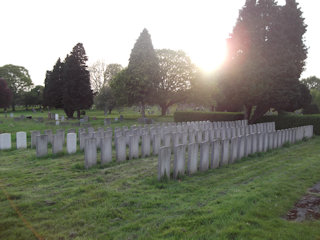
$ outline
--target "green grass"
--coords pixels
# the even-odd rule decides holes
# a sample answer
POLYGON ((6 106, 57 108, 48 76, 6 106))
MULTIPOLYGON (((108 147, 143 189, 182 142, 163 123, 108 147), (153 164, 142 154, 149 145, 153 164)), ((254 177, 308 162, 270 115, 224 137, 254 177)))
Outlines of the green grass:
MULTIPOLYGON (((234 164, 219 169, 184 177, 179 181, 157 181, 157 157, 132 160, 119 164, 114 162, 106 166, 87 170, 83 169, 84 157, 82 153, 35 159, 35 150, 17 150, 0 152, 0 183, 24 217, 40 235, 47 239, 291 239, 320 239, 320 221, 309 221, 301 223, 289 222, 283 219, 289 209, 306 193, 307 189, 320 180, 320 136, 311 140, 263 154, 256 154, 234 164)), ((36 239, 11 207, 3 191, 0 191, 0 239, 36 239)))
MULTIPOLYGON (((27 119, 18 121, 14 121, 14 119, 9 117, 9 112, 6 119, 4 116, 4 112, 0 113, 0 121, 3 121, 0 124, 0 133, 12 133, 12 138, 14 142, 15 138, 15 133, 18 131, 26 131, 28 134, 29 142, 31 137, 30 131, 34 130, 38 130, 42 131, 48 129, 56 130, 57 129, 70 129, 72 128, 78 130, 79 127, 72 126, 71 124, 79 121, 75 119, 73 120, 68 120, 69 125, 65 126, 46 125, 45 123, 52 122, 56 121, 48 121, 48 111, 32 113, 32 111, 18 110, 14 113, 14 117, 20 117, 20 115, 30 116, 31 115, 33 119, 27 119), (35 122, 34 119, 41 116, 45 119, 44 123, 35 122)), ((125 120, 122 122, 116 122, 112 119, 111 128, 126 126, 130 126, 134 124, 139 125, 137 119, 141 117, 141 116, 138 112, 134 112, 132 109, 128 108, 123 112, 113 111, 111 115, 106 116, 111 119, 118 118, 122 114, 125 120)), ((104 121, 105 117, 102 111, 96 110, 87 110, 86 113, 90 118, 89 123, 95 128, 99 127, 104 126, 104 121), (96 117, 96 120, 93 120, 93 117, 96 117)), ((152 118, 157 122, 173 122, 173 115, 166 116, 152 115, 147 115, 148 118, 152 118)), ((57 113, 60 115, 66 115, 62 110, 54 110, 51 112, 57 113)))

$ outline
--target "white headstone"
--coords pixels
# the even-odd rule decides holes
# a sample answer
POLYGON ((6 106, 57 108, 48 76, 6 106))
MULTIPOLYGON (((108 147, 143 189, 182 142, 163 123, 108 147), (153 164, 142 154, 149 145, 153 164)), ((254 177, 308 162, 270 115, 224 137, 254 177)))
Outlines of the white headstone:
POLYGON ((17 149, 23 149, 27 148, 27 139, 26 132, 17 132, 16 135, 16 145, 17 149))
POLYGON ((68 133, 67 136, 67 150, 68 154, 72 154, 76 152, 77 148, 77 138, 76 133, 68 133))
POLYGON ((4 150, 11 149, 11 134, 9 133, 2 133, 4 134, 0 134, 0 150, 4 150))
POLYGON ((55 120, 58 121, 59 121, 59 114, 55 114, 55 120))

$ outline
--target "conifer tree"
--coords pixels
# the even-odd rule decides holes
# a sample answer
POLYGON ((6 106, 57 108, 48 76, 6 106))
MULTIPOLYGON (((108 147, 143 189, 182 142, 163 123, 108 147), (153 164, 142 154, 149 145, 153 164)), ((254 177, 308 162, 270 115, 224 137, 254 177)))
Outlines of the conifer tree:
POLYGON ((66 57, 63 69, 63 78, 64 82, 63 97, 63 107, 66 114, 69 118, 72 118, 75 111, 77 111, 77 118, 80 119, 80 109, 87 109, 91 107, 93 103, 93 94, 91 89, 90 80, 90 75, 87 69, 86 61, 88 60, 82 43, 78 43, 73 49, 71 53, 66 57))
POLYGON ((146 104, 153 104, 155 99, 157 96, 157 86, 159 85, 160 73, 159 62, 154 49, 152 43, 150 35, 146 29, 144 29, 137 40, 131 53, 129 61, 128 68, 126 72, 128 76, 126 84, 126 90, 128 97, 128 104, 139 104, 141 107, 141 112, 143 117, 146 115, 144 110, 146 104))
POLYGON ((44 93, 44 105, 46 106, 58 108, 63 108, 63 101, 62 103, 63 95, 64 84, 63 77, 63 64, 59 58, 54 66, 52 71, 47 71, 46 75, 44 93))

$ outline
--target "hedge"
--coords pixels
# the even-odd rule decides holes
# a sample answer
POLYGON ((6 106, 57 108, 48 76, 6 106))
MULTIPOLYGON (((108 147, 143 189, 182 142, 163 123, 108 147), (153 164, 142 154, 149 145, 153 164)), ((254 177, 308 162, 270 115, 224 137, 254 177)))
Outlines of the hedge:
POLYGON ((174 121, 177 122, 199 121, 212 121, 210 122, 217 121, 230 121, 241 120, 244 118, 243 113, 237 112, 195 112, 189 111, 187 112, 175 112, 174 115, 174 121))
POLYGON ((297 115, 271 116, 265 116, 258 120, 258 123, 267 122, 275 122, 276 128, 277 130, 290 128, 308 125, 313 125, 314 129, 314 132, 316 135, 320 135, 320 115, 313 114, 315 115, 297 115))

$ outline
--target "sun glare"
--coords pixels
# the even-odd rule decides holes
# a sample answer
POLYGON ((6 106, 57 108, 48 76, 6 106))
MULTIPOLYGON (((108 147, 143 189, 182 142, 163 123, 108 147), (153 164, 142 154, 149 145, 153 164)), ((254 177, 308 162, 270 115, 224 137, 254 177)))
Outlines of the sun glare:
POLYGON ((221 42, 221 43, 214 44, 213 48, 207 49, 205 45, 204 44, 203 49, 198 49, 194 51, 190 54, 190 56, 194 63, 195 64, 205 73, 211 73, 220 67, 224 61, 226 56, 226 46, 225 42, 221 42))

